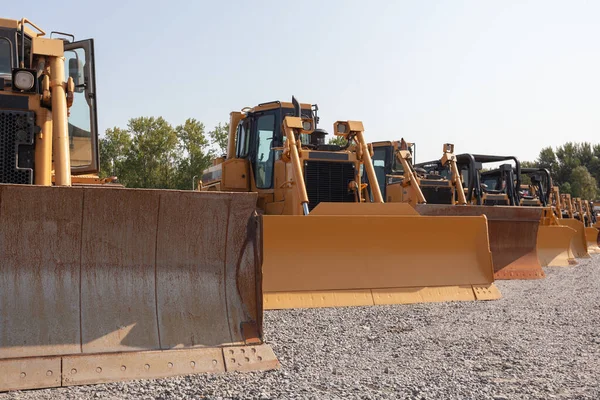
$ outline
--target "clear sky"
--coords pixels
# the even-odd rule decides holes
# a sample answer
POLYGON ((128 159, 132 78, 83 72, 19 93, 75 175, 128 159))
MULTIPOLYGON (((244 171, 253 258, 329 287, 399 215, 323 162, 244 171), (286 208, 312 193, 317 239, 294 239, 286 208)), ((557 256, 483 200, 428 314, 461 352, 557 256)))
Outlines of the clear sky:
POLYGON ((175 125, 192 116, 210 127, 227 120, 230 111, 276 99, 289 100, 292 94, 303 102, 320 104, 321 127, 331 131, 335 119, 363 120, 368 141, 404 138, 418 144, 417 162, 439 158, 444 142, 454 142, 457 152, 514 154, 522 159, 533 160, 543 145, 557 146, 568 140, 600 143, 600 1, 458 1, 341 0, 269 1, 114 1, 63 1, 53 4, 36 0, 28 2, 3 2, 3 18, 29 18, 44 29, 74 33, 77 39, 95 38, 100 129, 126 125, 128 118, 140 116, 162 116, 175 125))

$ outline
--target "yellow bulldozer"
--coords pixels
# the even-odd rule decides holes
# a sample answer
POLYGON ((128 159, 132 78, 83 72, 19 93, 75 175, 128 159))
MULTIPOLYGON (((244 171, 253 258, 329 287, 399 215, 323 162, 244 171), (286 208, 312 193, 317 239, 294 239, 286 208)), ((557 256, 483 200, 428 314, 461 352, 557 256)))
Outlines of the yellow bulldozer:
POLYGON ((558 187, 554 185, 552 193, 552 202, 556 205, 555 212, 560 224, 567 226, 575 230, 576 232, 571 242, 571 253, 577 258, 589 258, 590 256, 587 247, 587 242, 584 224, 575 218, 575 212, 571 196, 570 194, 561 194, 558 187))
POLYGON ((593 247, 595 252, 600 252, 600 239, 599 230, 597 226, 597 217, 596 212, 593 207, 593 202, 588 200, 583 200, 583 205, 586 215, 586 227, 590 229, 590 237, 586 232, 586 238, 588 242, 588 247, 593 247))
MULTIPOLYGON (((498 189, 486 188, 481 172, 482 164, 511 160, 519 167, 518 159, 511 157, 489 156, 467 154, 455 155, 453 144, 444 144, 442 158, 434 161, 414 164, 411 149, 414 145, 403 140, 397 141, 378 142, 373 143, 375 168, 380 176, 386 178, 378 182, 387 202, 408 202, 422 215, 467 216, 486 215, 489 226, 489 237, 496 279, 533 279, 545 277, 537 257, 536 246, 538 228, 543 210, 518 206, 518 198, 509 185, 498 189)), ((518 180, 512 173, 512 166, 504 163, 501 169, 505 179, 518 180)))
POLYGON ((376 182, 372 187, 374 193, 372 202, 363 195, 365 184, 361 178, 362 169, 372 183, 377 181, 371 158, 371 148, 365 143, 363 123, 356 121, 339 121, 334 124, 334 132, 345 139, 345 146, 326 144, 326 131, 318 128, 318 106, 309 104, 301 104, 293 98, 291 103, 278 101, 265 103, 230 114, 230 128, 227 155, 215 160, 213 166, 203 173, 199 191, 258 192, 257 210, 263 217, 263 281, 264 303, 266 309, 386 304, 457 300, 496 299, 501 295, 493 284, 493 275, 485 217, 423 217, 407 204, 385 204, 376 182), (432 235, 445 237, 432 248, 432 235))
POLYGON ((98 133, 96 119, 96 85, 94 75, 94 48, 92 40, 75 41, 73 35, 47 33, 29 20, 0 19, 0 264, 0 391, 84 384, 195 373, 275 368, 278 362, 270 348, 262 342, 262 314, 260 220, 255 214, 256 193, 208 193, 128 189, 106 184, 115 181, 98 178, 98 133))
POLYGON ((585 233, 588 252, 596 254, 596 253, 600 252, 600 248, 598 246, 598 229, 594 227, 594 223, 589 205, 589 201, 577 197, 572 199, 573 203, 573 207, 575 211, 574 216, 575 218, 584 224, 585 233))
POLYGON ((522 184, 520 190, 520 203, 522 206, 537 207, 543 207, 544 210, 538 233, 537 245, 539 262, 544 266, 569 266, 576 265, 577 262, 573 253, 571 243, 574 239, 576 232, 573 228, 560 224, 556 207, 552 200, 553 182, 549 170, 542 168, 522 168, 521 171, 522 176, 527 176, 529 180, 529 184, 522 184))

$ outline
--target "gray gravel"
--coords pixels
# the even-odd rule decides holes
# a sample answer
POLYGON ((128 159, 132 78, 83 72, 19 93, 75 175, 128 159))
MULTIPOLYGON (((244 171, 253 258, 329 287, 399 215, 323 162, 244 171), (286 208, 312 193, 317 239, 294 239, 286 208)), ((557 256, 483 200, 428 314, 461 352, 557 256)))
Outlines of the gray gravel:
POLYGON ((497 281, 504 298, 498 301, 327 309, 298 310, 266 312, 265 320, 266 340, 271 343, 283 366, 281 370, 272 372, 224 375, 203 375, 145 381, 0 394, 0 400, 10 399, 105 398, 117 399, 226 398, 249 398, 388 399, 600 399, 600 255, 590 260, 580 260, 580 266, 569 268, 546 268, 547 279, 537 281, 497 281))

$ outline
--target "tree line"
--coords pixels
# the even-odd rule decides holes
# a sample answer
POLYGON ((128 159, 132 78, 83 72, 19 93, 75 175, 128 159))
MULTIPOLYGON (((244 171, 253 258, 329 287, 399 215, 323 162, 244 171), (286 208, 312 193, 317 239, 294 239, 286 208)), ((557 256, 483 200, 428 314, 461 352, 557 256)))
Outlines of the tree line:
POLYGON ((126 128, 115 127, 106 130, 105 135, 100 140, 100 177, 116 176, 124 186, 135 188, 192 189, 195 180, 200 178, 203 170, 209 167, 212 159, 226 153, 229 125, 218 124, 213 130, 206 132, 204 124, 194 119, 187 119, 184 123, 174 127, 161 117, 141 117, 130 119, 126 128))
MULTIPOLYGON (((129 120, 126 128, 115 127, 106 130, 104 137, 100 139, 100 177, 117 176, 126 187, 145 188, 192 189, 193 181, 200 178, 203 170, 210 167, 212 159, 226 153, 229 128, 229 124, 219 124, 207 133, 204 124, 195 119, 187 119, 184 123, 174 127, 161 117, 137 117, 129 120)), ((597 198, 600 191, 598 185, 600 178, 600 144, 568 142, 556 148, 546 147, 541 150, 536 160, 522 162, 524 167, 542 167, 550 170, 555 185, 559 185, 561 193, 568 193, 573 196, 592 200, 597 198)), ((329 139, 329 143, 344 145, 346 140, 341 137, 335 136, 329 139)))
POLYGON ((600 180, 600 145, 586 142, 580 143, 568 142, 554 149, 551 147, 546 147, 541 150, 538 157, 534 162, 528 163, 523 163, 525 167, 529 165, 546 168, 551 172, 554 185, 559 186, 561 193, 566 193, 570 194, 574 197, 579 197, 589 200, 596 200, 599 192, 598 183, 600 180))

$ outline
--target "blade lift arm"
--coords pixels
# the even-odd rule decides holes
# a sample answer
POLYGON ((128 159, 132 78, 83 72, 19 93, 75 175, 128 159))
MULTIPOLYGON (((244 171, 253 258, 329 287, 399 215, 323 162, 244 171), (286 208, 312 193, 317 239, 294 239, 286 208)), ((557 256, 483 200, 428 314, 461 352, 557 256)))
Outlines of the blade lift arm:
POLYGON ((356 152, 358 160, 360 161, 365 169, 369 183, 370 184, 373 197, 373 202, 378 203, 384 203, 379 184, 375 172, 371 155, 371 151, 364 138, 364 127, 362 121, 336 121, 334 124, 334 131, 336 136, 342 136, 346 138, 349 143, 353 140, 356 144, 356 152))
POLYGON ((303 129, 302 119, 299 117, 286 116, 283 122, 283 127, 286 139, 285 147, 284 149, 285 157, 291 160, 292 172, 298 198, 302 206, 303 214, 308 216, 309 212, 309 208, 308 205, 309 201, 307 193, 299 155, 299 149, 301 149, 301 144, 297 137, 303 129))
POLYGON ((441 161, 442 166, 450 165, 451 175, 452 173, 451 181, 455 188, 455 190, 458 196, 458 201, 456 202, 460 205, 467 205, 466 197, 464 191, 461 177, 460 172, 457 165, 457 159, 454 153, 454 145, 449 143, 445 143, 443 149, 443 155, 441 161))
POLYGON ((412 156, 404 139, 402 138, 399 146, 395 150, 395 156, 402 165, 404 178, 402 185, 404 187, 409 187, 413 192, 416 198, 416 204, 426 204, 426 200, 420 186, 419 181, 416 176, 412 161, 412 156))

